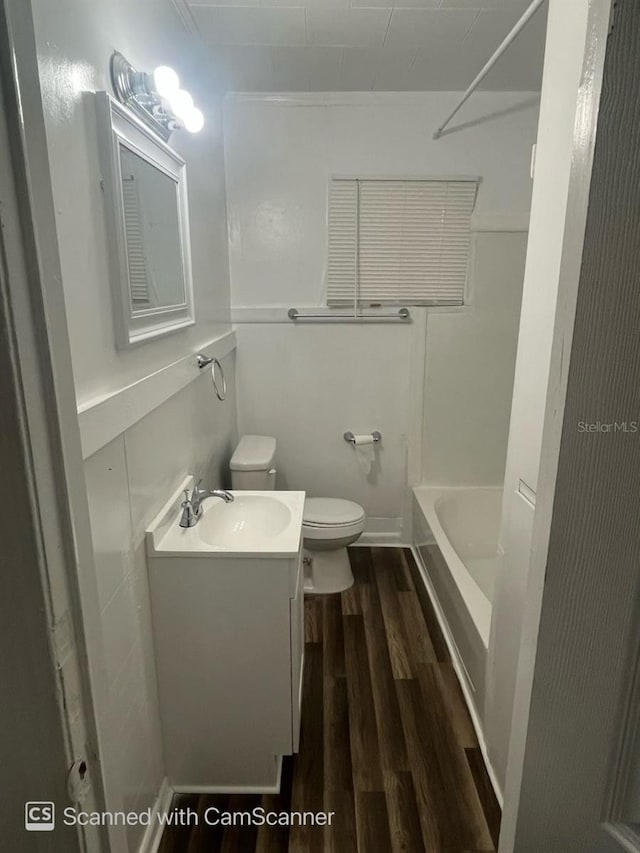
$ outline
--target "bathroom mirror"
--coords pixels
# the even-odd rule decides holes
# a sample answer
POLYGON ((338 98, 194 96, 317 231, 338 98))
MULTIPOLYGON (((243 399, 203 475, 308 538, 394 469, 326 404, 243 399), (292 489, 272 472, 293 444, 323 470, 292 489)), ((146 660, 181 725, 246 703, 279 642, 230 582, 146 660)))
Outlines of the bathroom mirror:
POLYGON ((186 327, 194 322, 187 201, 186 167, 184 161, 128 110, 116 102, 105 92, 97 93, 98 134, 109 247, 110 273, 116 340, 118 347, 128 347, 186 327))

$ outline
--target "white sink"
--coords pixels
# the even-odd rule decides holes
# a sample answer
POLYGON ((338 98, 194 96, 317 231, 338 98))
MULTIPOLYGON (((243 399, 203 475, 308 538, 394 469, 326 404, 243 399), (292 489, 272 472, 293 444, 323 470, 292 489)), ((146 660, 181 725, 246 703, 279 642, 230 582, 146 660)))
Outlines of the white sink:
POLYGON ((206 498, 203 503, 203 512, 197 524, 199 536, 204 541, 215 547, 224 547, 231 548, 251 542, 271 540, 282 535, 292 520, 291 508, 280 499, 271 495, 263 494, 236 492, 234 502, 226 503, 221 498, 206 498))
POLYGON ((193 478, 189 477, 183 482, 147 529, 147 553, 156 556, 201 556, 205 554, 231 556, 289 556, 298 552, 301 536, 305 492, 279 492, 240 491, 232 492, 235 501, 226 503, 219 497, 206 497, 202 502, 202 513, 194 528, 180 528, 179 523, 182 514, 181 503, 184 497, 184 490, 192 488, 193 478))

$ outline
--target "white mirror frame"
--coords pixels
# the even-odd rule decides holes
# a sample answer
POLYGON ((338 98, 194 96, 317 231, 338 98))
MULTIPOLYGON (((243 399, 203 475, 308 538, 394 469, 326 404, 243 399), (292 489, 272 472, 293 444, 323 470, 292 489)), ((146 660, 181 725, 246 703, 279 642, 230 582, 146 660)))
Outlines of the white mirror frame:
POLYGON ((128 109, 117 102, 107 92, 97 92, 96 97, 99 154, 102 172, 101 184, 104 196, 109 248, 109 262, 116 343, 119 348, 126 348, 188 327, 195 323, 191 261, 186 170, 185 162, 128 109), (178 213, 184 277, 184 301, 179 304, 135 311, 132 307, 125 232, 125 220, 121 173, 120 150, 122 146, 136 154, 175 181, 177 186, 178 213))

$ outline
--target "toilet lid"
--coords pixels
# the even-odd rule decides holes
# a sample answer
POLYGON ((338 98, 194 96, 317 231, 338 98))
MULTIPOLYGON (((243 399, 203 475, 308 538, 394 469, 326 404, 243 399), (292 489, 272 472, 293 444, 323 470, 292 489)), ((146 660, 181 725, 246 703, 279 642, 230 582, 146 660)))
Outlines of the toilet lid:
POLYGON ((349 524, 362 520, 365 514, 363 508, 355 502, 347 500, 334 498, 306 498, 304 512, 304 523, 316 526, 335 526, 349 524))

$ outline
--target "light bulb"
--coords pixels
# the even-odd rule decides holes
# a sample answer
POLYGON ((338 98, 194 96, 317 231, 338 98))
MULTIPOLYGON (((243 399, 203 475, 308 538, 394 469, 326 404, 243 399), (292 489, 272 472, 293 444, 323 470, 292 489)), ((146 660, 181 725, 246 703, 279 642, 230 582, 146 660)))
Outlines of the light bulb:
POLYGON ((183 124, 186 130, 191 133, 198 133, 204 127, 204 114, 198 109, 194 107, 183 117, 183 124))
POLYGON ((154 87, 156 91, 161 97, 169 99, 172 96, 179 90, 180 82, 177 73, 171 68, 167 66, 159 66, 154 70, 153 75, 154 87))
POLYGON ((194 109, 194 104, 192 96, 185 90, 181 89, 171 95, 168 99, 172 110, 176 117, 182 120, 194 109))

